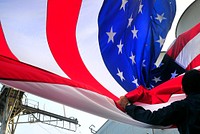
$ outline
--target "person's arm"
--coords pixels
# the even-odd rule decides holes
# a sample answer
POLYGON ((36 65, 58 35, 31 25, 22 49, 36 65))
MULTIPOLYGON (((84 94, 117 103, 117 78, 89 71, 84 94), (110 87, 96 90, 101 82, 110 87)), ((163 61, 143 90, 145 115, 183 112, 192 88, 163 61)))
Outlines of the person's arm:
POLYGON ((174 124, 177 124, 181 120, 185 113, 184 111, 184 107, 183 103, 179 101, 180 102, 175 102, 168 106, 153 112, 152 112, 149 110, 145 110, 143 107, 134 105, 135 104, 128 105, 126 104, 129 104, 128 99, 125 97, 120 97, 119 104, 120 105, 124 108, 128 115, 130 115, 133 119, 146 123, 154 125, 159 125, 166 126, 174 124))

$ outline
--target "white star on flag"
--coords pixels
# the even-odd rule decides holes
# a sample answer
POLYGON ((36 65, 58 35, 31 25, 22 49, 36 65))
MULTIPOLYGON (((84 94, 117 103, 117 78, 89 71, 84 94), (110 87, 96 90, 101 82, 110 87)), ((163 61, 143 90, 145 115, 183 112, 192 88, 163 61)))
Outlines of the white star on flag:
POLYGON ((132 16, 132 14, 128 20, 128 26, 126 27, 130 27, 133 20, 132 16))
POLYGON ((163 20, 167 18, 164 17, 164 13, 161 15, 157 14, 157 17, 154 19, 157 19, 161 24, 163 20))
POLYGON ((120 39, 120 43, 121 44, 117 45, 118 49, 118 56, 121 52, 122 55, 122 49, 123 45, 121 40, 120 39))
POLYGON ((131 51, 131 56, 129 58, 131 59, 132 63, 132 64, 136 64, 135 59, 135 54, 134 56, 132 52, 131 51))
POLYGON ((129 0, 122 0, 122 3, 120 9, 123 9, 125 12, 125 6, 128 1, 129 0))
POLYGON ((143 5, 141 3, 139 7, 138 13, 142 13, 142 11, 143 5))
POLYGON ((133 76, 134 80, 131 82, 134 83, 136 86, 137 88, 139 86, 138 81, 139 80, 134 78, 136 77, 133 76))
POLYGON ((160 45, 161 48, 164 43, 165 41, 165 39, 164 39, 160 36, 159 35, 159 40, 155 41, 158 42, 160 45))
POLYGON ((118 72, 117 74, 120 78, 122 82, 126 79, 123 77, 123 72, 120 71, 119 68, 117 68, 118 72))
POLYGON ((159 76, 157 79, 157 77, 153 77, 155 78, 151 80, 155 81, 155 83, 160 82, 158 81, 162 81, 159 76))
POLYGON ((176 69, 172 74, 171 72, 171 78, 170 79, 176 78, 175 77, 179 74, 176 73, 176 69))
POLYGON ((133 40, 134 38, 138 38, 137 35, 138 31, 134 25, 134 29, 130 31, 133 33, 133 40))
POLYGON ((116 33, 117 32, 113 32, 113 28, 111 26, 110 32, 106 32, 109 38, 108 39, 108 44, 110 41, 114 42, 114 37, 116 33))
POLYGON ((143 67, 147 66, 145 64, 145 60, 143 60, 142 65, 143 67))

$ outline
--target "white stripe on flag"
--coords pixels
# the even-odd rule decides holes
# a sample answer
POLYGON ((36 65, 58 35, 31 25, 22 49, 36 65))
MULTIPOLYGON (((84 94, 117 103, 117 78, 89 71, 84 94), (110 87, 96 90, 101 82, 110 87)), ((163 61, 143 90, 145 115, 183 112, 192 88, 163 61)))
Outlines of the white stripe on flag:
POLYGON ((60 68, 57 64, 52 55, 49 48, 46 36, 46 20, 47 2, 46 0, 40 1, 36 0, 32 1, 23 0, 17 1, 5 1, 0 3, 0 18, 5 36, 7 42, 9 46, 9 47, 15 56, 21 61, 35 66, 49 71, 68 78, 68 77, 60 68))
MULTIPOLYGON (((138 121, 133 119, 125 113, 119 110, 115 105, 115 104, 112 99, 106 97, 97 93, 89 91, 84 89, 71 87, 66 85, 54 84, 45 83, 33 82, 9 81, 4 80, 0 80, 1 83, 7 84, 11 86, 13 85, 18 88, 41 97, 52 100, 59 103, 64 104, 83 111, 109 119, 141 127, 150 128, 165 128, 167 127, 159 126, 155 126, 144 123, 138 121), (55 97, 55 95, 59 96, 60 97, 55 97), (43 90, 42 94, 41 90, 43 90)), ((162 107, 163 104, 166 105, 170 104, 168 103, 163 103, 161 104, 153 105, 149 105, 143 104, 147 109, 162 107)))
POLYGON ((191 39, 179 54, 176 59, 175 61, 184 68, 188 68, 187 67, 192 61, 192 60, 200 54, 200 34, 198 34, 192 39, 191 39))
POLYGON ((99 46, 98 37, 98 15, 100 11, 100 9, 103 3, 103 0, 93 1, 95 0, 84 0, 82 4, 80 13, 77 25, 77 29, 76 33, 77 41, 78 46, 81 57, 84 63, 87 68, 97 81, 98 81, 107 89, 116 96, 119 97, 126 94, 127 93, 116 81, 111 75, 107 69, 102 58, 99 46))

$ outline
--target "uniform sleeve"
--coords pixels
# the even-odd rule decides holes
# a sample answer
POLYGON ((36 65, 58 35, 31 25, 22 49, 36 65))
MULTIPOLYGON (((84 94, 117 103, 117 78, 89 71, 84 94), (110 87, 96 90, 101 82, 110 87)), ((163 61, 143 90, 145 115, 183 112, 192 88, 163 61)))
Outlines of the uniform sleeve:
POLYGON ((126 106, 125 110, 129 116, 130 116, 134 119, 148 124, 157 125, 167 126, 169 125, 176 124, 182 120, 186 115, 186 111, 185 107, 184 102, 180 101, 177 101, 166 107, 161 108, 156 111, 151 112, 150 110, 146 110, 142 107, 140 106, 132 105, 126 106))

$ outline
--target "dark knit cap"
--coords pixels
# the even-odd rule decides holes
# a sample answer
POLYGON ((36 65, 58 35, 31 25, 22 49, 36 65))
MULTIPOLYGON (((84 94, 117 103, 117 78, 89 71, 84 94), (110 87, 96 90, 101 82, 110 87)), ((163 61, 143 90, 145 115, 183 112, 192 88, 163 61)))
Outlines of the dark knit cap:
POLYGON ((183 77, 182 82, 182 86, 183 90, 187 95, 193 93, 200 93, 200 71, 198 70, 193 69, 191 70, 186 72, 184 76, 183 77))

